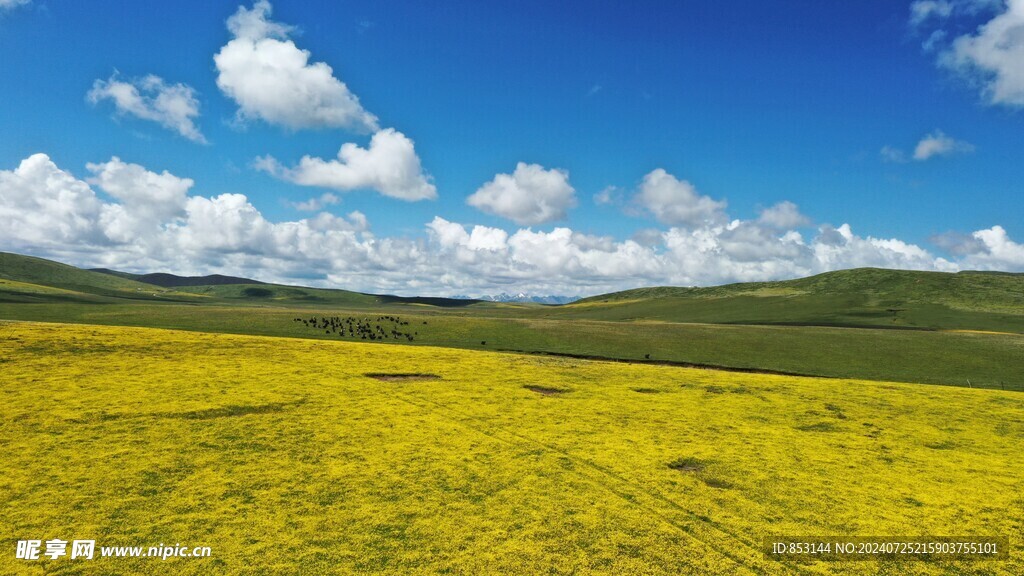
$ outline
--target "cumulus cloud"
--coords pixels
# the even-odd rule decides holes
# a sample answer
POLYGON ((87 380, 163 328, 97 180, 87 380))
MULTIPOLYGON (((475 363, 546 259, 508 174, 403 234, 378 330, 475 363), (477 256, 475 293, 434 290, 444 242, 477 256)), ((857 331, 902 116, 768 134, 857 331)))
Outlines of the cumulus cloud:
POLYGON ((4 224, 0 229, 0 236, 5 246, 15 249, 26 247, 36 247, 43 250, 59 249, 77 242, 95 244, 104 238, 98 223, 103 204, 86 182, 77 179, 71 174, 58 168, 45 154, 35 154, 23 160, 15 170, 0 170, 0 219, 4 224))
POLYGON ((431 178, 423 171, 420 160, 415 151, 413 141, 394 129, 388 128, 374 134, 367 149, 352 143, 343 143, 336 160, 325 160, 305 155, 294 168, 283 167, 274 157, 266 156, 256 159, 253 166, 281 179, 301 185, 330 188, 342 191, 361 189, 373 189, 386 196, 411 201, 437 198, 436 188, 431 182, 431 178))
POLYGON ((146 170, 143 166, 124 162, 116 156, 106 163, 87 163, 87 169, 95 175, 88 182, 99 186, 102 190, 137 212, 145 212, 157 219, 166 219, 177 215, 184 204, 188 192, 194 184, 193 180, 186 178, 180 178, 166 171, 159 174, 146 170))
POLYGON ((984 249, 984 243, 972 235, 953 231, 949 231, 941 234, 934 235, 930 238, 930 242, 952 254, 959 256, 978 253, 984 249))
POLYGON ((1024 244, 1014 242, 1003 227, 997 225, 987 229, 973 232, 972 236, 984 244, 984 249, 972 255, 967 261, 969 265, 982 269, 1000 269, 1004 268, 1019 269, 1024 268, 1024 244))
POLYGON ((217 269, 268 275, 279 280, 307 273, 338 252, 375 270, 388 264, 366 264, 378 255, 364 215, 355 211, 344 218, 324 213, 311 218, 291 222, 271 223, 242 194, 223 194, 213 197, 189 196, 193 181, 166 172, 156 173, 114 157, 108 162, 87 165, 93 176, 85 181, 58 167, 46 154, 36 154, 22 161, 15 170, 0 170, 0 218, 6 225, 0 228, 0 245, 5 249, 58 258, 89 266, 102 266, 134 270, 176 270, 186 273, 206 273, 217 269), (98 187, 111 198, 111 202, 99 196, 90 185, 98 187))
POLYGON ((678 179, 661 168, 652 171, 643 178, 636 201, 639 205, 661 222, 667 224, 693 227, 717 223, 726 219, 725 210, 727 203, 699 194, 696 189, 690 182, 678 179))
POLYGON ((1024 106, 1024 0, 1008 0, 1006 10, 979 28, 975 35, 960 36, 953 41, 950 50, 944 53, 940 61, 943 65, 978 79, 982 83, 984 93, 991 103, 1008 105, 1017 107, 1024 106))
POLYGON ((568 210, 576 205, 575 191, 568 181, 568 172, 557 169, 546 170, 541 165, 519 162, 512 174, 499 174, 482 186, 473 194, 467 198, 467 204, 487 213, 503 217, 522 225, 532 225, 565 219, 568 210))
POLYGON ((881 238, 856 234, 849 224, 819 226, 809 237, 788 226, 803 222, 796 207, 783 202, 767 209, 755 220, 723 219, 692 225, 642 230, 629 240, 581 233, 570 228, 504 230, 496 227, 468 225, 437 217, 425 225, 424 236, 376 238, 365 216, 357 211, 342 217, 322 212, 301 220, 272 222, 243 194, 195 195, 192 180, 164 172, 155 172, 116 158, 87 166, 91 176, 81 181, 42 153, 26 158, 14 170, 0 170, 0 249, 54 258, 87 267, 100 266, 131 271, 165 270, 183 274, 222 273, 253 277, 261 280, 329 286, 374 292, 446 295, 514 290, 551 294, 591 294, 645 285, 703 285, 796 277, 855 266, 950 271, 964 268, 1024 271, 1024 247, 998 226, 942 240, 952 259, 937 256, 922 247, 896 238, 881 238))
POLYGON ((307 200, 299 202, 291 202, 290 205, 300 211, 319 211, 323 209, 327 206, 338 204, 341 200, 338 196, 332 193, 325 193, 317 197, 311 198, 307 200))
POLYGON ((495 283, 569 293, 593 293, 641 285, 702 285, 803 276, 836 269, 859 266, 956 271, 957 264, 932 255, 920 247, 898 240, 854 235, 849 225, 820 227, 816 236, 807 242, 798 231, 780 231, 753 221, 737 221, 694 229, 675 227, 665 230, 645 230, 642 238, 619 241, 610 238, 586 235, 561 226, 550 231, 519 230, 507 237, 498 229, 475 226, 470 233, 465 226, 437 217, 428 226, 432 243, 450 264, 438 278, 449 293, 480 284, 482 275, 492 287, 495 283), (480 239, 487 237, 493 239, 484 246, 480 239))
POLYGON ((93 177, 87 180, 120 202, 104 203, 101 210, 99 224, 105 235, 114 242, 130 242, 151 227, 160 227, 163 223, 184 215, 188 192, 195 183, 190 179, 177 177, 166 171, 159 174, 147 170, 140 165, 122 162, 117 156, 107 162, 86 164, 93 177))
POLYGON ((289 37, 292 27, 270 20, 272 8, 269 1, 258 0, 250 10, 242 6, 227 20, 227 26, 233 37, 214 57, 218 87, 239 106, 238 115, 241 120, 258 119, 295 130, 309 128, 342 128, 360 132, 372 132, 378 129, 377 118, 363 108, 358 99, 345 84, 335 77, 332 68, 324 62, 310 62, 310 53, 297 47, 289 37))
POLYGON ((932 240, 952 253, 962 256, 962 263, 967 268, 977 269, 1020 270, 1024 269, 1024 244, 1018 243, 1012 240, 1006 230, 1001 226, 996 225, 988 229, 976 231, 969 235, 954 234, 946 234, 932 240))
POLYGON ((190 140, 200 143, 207 141, 193 122, 199 115, 199 104, 193 88, 182 83, 169 84, 159 77, 152 74, 139 79, 122 81, 116 73, 107 80, 96 80, 86 97, 93 105, 105 100, 112 101, 118 114, 125 115, 156 122, 190 140))
POLYGON ((935 157, 949 156, 957 154, 971 154, 975 149, 974 145, 968 142, 954 139, 940 130, 935 130, 921 138, 916 145, 913 152, 910 156, 902 150, 890 145, 883 146, 880 152, 882 159, 887 162, 900 163, 905 163, 911 160, 918 161, 925 161, 935 157))
POLYGON ((974 146, 967 142, 956 140, 948 136, 938 129, 922 138, 918 143, 915 148, 913 156, 914 160, 922 161, 937 156, 946 156, 958 153, 968 153, 973 152, 974 146))
POLYGON ((926 51, 933 51, 940 44, 945 45, 938 53, 937 64, 957 73, 979 88, 988 103, 1013 107, 1024 107, 1024 0, 919 0, 911 5, 910 25, 918 29, 931 22, 941 27, 932 32, 924 44, 926 51), (943 28, 946 19, 990 13, 991 18, 972 33, 958 35, 947 41, 948 31, 943 28))
POLYGON ((758 221, 762 224, 773 228, 782 229, 798 228, 810 224, 810 219, 801 213, 797 205, 789 201, 782 201, 770 207, 761 210, 758 221))

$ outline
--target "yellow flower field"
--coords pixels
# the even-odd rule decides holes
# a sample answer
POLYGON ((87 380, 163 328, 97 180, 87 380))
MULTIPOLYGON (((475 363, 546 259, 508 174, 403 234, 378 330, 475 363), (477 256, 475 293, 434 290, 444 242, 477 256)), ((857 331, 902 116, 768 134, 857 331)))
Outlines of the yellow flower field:
POLYGON ((1024 394, 922 385, 788 377, 549 358, 450 349, 58 324, 0 323, 0 574, 834 574, 1024 574, 1024 394), (1010 560, 952 564, 856 562, 779 563, 763 554, 763 540, 776 536, 1003 536, 1013 548, 1010 560), (15 559, 17 540, 92 539, 105 546, 195 545, 211 547, 210 558, 15 559), (373 378, 366 374, 429 374, 438 378, 373 378))

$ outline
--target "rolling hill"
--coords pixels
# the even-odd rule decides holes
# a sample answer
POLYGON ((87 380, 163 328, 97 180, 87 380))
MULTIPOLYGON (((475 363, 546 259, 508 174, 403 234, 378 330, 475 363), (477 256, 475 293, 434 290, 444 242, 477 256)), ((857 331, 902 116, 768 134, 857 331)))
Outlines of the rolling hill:
POLYGON ((190 295, 158 288, 153 285, 126 278, 81 269, 68 265, 36 257, 0 252, 0 300, 15 302, 37 302, 51 299, 64 301, 83 300, 91 303, 108 299, 149 300, 167 300, 196 299, 190 295))
POLYGON ((489 350, 705 367, 718 369, 926 383, 1017 390, 1024 389, 1024 307, 1021 303, 1024 275, 976 273, 944 274, 870 269, 845 270, 792 281, 737 284, 708 288, 647 288, 589 298, 573 304, 553 306, 422 297, 402 297, 274 284, 227 284, 165 288, 110 274, 84 270, 37 258, 0 253, 0 320, 11 320, 168 328, 194 331, 331 340, 344 339, 340 334, 306 327, 294 318, 344 316, 370 320, 382 314, 400 316, 416 339, 402 344, 489 350))
POLYGON ((559 316, 611 320, 648 320, 735 324, 808 325, 818 326, 982 330, 1024 333, 1024 274, 989 272, 970 272, 948 273, 862 268, 830 272, 796 280, 732 284, 705 288, 658 287, 637 289, 587 298, 559 308, 559 316))
POLYGON ((971 330, 1024 333, 1024 274, 989 272, 945 273, 864 268, 836 271, 793 280, 731 284, 706 288, 663 287, 641 288, 581 299, 573 303, 541 307, 465 299, 379 295, 343 290, 272 284, 244 278, 216 275, 190 277, 164 273, 134 274, 104 269, 85 270, 35 257, 0 252, 0 300, 15 302, 139 300, 178 301, 211 304, 305 307, 371 307, 422 306, 463 310, 467 313, 503 317, 581 320, 812 326, 932 330, 971 330))
POLYGON ((96 268, 88 270, 164 287, 199 286, 227 285, 238 284, 265 284, 260 281, 244 278, 215 274, 203 276, 182 276, 166 273, 135 274, 102 268, 96 268))
POLYGON ((300 306, 304 305, 361 307, 399 304, 462 308, 482 301, 434 297, 409 297, 370 294, 338 289, 326 289, 266 283, 250 279, 215 274, 206 276, 182 276, 166 273, 136 274, 102 268, 87 270, 41 258, 0 252, 0 301, 41 303, 49 301, 115 302, 119 299, 138 300, 185 301, 197 303, 240 305, 250 304, 300 306))

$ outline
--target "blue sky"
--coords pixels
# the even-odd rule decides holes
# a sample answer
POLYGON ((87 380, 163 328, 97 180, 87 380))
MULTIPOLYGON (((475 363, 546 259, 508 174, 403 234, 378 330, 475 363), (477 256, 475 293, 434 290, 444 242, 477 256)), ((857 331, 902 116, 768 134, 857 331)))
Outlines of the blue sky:
MULTIPOLYGON (((279 280, 311 277, 320 283, 370 289, 461 293, 518 288, 579 293, 650 283, 702 283, 792 276, 855 264, 929 269, 1024 268, 1017 241, 1024 237, 1022 115, 1016 80, 1024 75, 1017 53, 984 52, 998 18, 1015 30, 1013 6, 988 0, 921 2, 523 2, 506 6, 481 2, 275 2, 261 20, 294 26, 278 39, 309 52, 309 62, 323 62, 380 124, 369 129, 344 122, 297 126, 257 114, 238 115, 243 104, 220 85, 215 55, 234 38, 225 23, 240 8, 238 0, 166 3, 111 1, 96 4, 25 0, 0 9, 0 170, 9 171, 7 202, 12 214, 32 185, 15 169, 34 154, 45 153, 54 167, 88 183, 99 203, 126 203, 94 180, 85 165, 113 159, 194 181, 188 197, 241 193, 269 224, 297 222, 315 215, 292 206, 330 191, 337 200, 320 208, 339 217, 358 211, 370 227, 351 231, 354 249, 379 251, 386 240, 462 263, 456 274, 421 262, 423 271, 374 280, 373 267, 323 251, 281 256, 253 243, 211 245, 185 259, 155 255, 152 238, 38 240, 31 230, 0 237, 0 247, 65 258, 80 264, 146 264, 182 272, 229 268, 279 280), (414 143, 423 179, 435 188, 434 199, 408 200, 356 184, 333 188, 301 185, 300 157, 334 159, 342 143, 368 147, 373 131, 390 127, 414 143), (97 81, 137 84, 149 74, 191 89, 199 114, 190 118, 205 144, 117 106, 111 97, 86 98, 97 81), (743 231, 781 201, 796 204, 800 216, 778 227, 746 230, 744 238, 779 239, 792 230, 801 242, 754 258, 734 246, 743 231), (536 234, 571 229, 570 252, 554 266, 517 257, 511 238, 525 228, 536 234), (813 242, 848 223, 856 241, 898 241, 928 253, 823 255, 813 242), (564 175, 572 196, 517 181, 471 206, 466 199, 521 163, 564 175), (509 236, 499 247, 438 231, 451 224, 509 236), (674 178, 661 193, 645 193, 645 177, 660 168, 674 178), (562 203, 542 216, 522 216, 545 193, 562 203), (721 242, 714 253, 692 258, 703 230, 721 242), (699 218, 689 209, 702 198, 728 204, 699 218), (914 148, 931 136, 936 151, 914 160, 914 148), (596 250, 631 261, 608 270, 596 250), (1004 234, 990 242, 972 234, 997 226, 1004 234), (259 170, 255 159, 270 156, 276 164, 259 170), (673 243, 671 231, 688 238, 685 248, 673 243), (649 252, 629 255, 631 240, 649 252), (960 37, 975 41, 970 51, 955 42, 960 37), (302 260, 318 270, 301 272, 302 260)), ((162 228, 186 227, 191 210, 186 208, 154 224, 162 228)), ((376 265, 393 272, 395 264, 381 259, 376 265)))

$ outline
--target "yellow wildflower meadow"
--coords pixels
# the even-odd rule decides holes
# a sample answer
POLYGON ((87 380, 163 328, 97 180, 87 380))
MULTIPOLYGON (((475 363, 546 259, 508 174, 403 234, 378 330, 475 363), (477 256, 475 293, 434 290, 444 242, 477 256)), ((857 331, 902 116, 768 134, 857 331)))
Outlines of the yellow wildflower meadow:
POLYGON ((747 374, 434 348, 61 324, 0 323, 0 574, 861 574, 1023 574, 1024 514, 1024 394, 921 385, 747 374), (765 556, 763 541, 776 536, 1002 536, 1014 547, 1009 560, 968 562, 779 562, 765 556), (17 542, 95 539, 96 558, 16 559, 17 542), (209 546, 209 558, 100 557, 100 547, 209 546))

